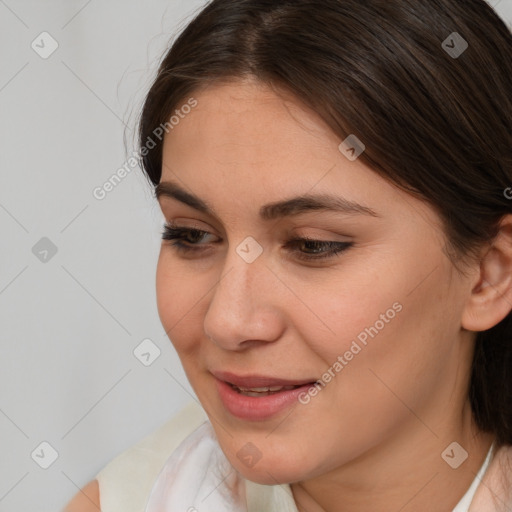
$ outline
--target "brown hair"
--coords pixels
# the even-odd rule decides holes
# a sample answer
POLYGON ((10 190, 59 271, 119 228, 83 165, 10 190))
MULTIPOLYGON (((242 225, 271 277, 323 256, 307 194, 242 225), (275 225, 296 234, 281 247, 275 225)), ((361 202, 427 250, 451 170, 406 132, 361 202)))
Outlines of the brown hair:
MULTIPOLYGON (((494 240, 500 218, 512 210, 512 204, 503 191, 512 185, 512 35, 503 21, 484 0, 305 0, 212 0, 186 27, 163 58, 142 110, 139 128, 139 144, 144 147, 157 126, 166 125, 175 108, 193 93, 215 82, 254 78, 274 88, 284 88, 315 110, 342 140, 354 133, 367 147, 359 159, 384 178, 433 206, 444 223, 450 256, 455 263, 475 259, 481 246, 494 240)), ((497 446, 512 444, 512 313, 488 331, 477 333, 469 392, 472 409, 479 429, 495 433, 497 446)), ((161 179, 162 139, 158 139, 154 148, 142 154, 141 165, 153 186, 161 179)))

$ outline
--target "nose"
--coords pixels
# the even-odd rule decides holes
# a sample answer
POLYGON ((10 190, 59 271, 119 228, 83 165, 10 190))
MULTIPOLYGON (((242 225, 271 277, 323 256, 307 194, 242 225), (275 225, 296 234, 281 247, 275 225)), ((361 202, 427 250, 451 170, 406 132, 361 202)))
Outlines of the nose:
POLYGON ((218 346, 226 350, 241 351, 253 346, 270 343, 280 338, 284 328, 284 324, 280 294, 275 292, 279 281, 265 263, 263 255, 248 264, 234 249, 229 251, 222 273, 212 292, 209 304, 204 319, 204 331, 207 337, 218 346))

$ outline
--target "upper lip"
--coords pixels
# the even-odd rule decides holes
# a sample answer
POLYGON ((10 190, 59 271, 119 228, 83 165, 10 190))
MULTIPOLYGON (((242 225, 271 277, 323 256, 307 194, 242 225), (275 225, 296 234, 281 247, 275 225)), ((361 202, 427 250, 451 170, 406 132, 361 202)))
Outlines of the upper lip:
POLYGON ((257 375, 253 374, 244 376, 237 375, 230 372, 216 371, 210 372, 218 379, 228 383, 233 384, 238 387, 251 388, 282 386, 298 386, 316 382, 317 379, 284 379, 267 376, 257 375))

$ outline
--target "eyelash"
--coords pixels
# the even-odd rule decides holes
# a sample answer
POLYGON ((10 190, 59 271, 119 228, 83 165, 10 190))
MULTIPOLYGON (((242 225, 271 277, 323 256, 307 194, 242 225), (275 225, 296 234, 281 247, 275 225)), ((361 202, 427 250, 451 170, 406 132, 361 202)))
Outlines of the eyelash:
MULTIPOLYGON (((306 243, 315 244, 316 247, 329 248, 318 255, 303 252, 295 248, 290 251, 296 254, 298 259, 306 261, 311 261, 331 258, 346 250, 352 246, 354 242, 345 242, 323 241, 313 239, 306 237, 301 238, 288 239, 285 244, 287 248, 300 246, 301 243, 306 243)), ((170 245, 179 252, 188 253, 197 252, 203 250, 198 247, 197 242, 187 242, 191 245, 182 242, 191 235, 203 237, 203 236, 211 234, 206 231, 165 224, 162 234, 162 240, 170 242, 174 240, 170 245)))

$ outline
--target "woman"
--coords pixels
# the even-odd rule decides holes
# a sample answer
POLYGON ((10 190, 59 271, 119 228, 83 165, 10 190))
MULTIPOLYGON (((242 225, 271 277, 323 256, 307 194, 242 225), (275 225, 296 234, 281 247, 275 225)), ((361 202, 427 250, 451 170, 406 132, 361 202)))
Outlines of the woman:
POLYGON ((323 0, 213 0, 198 14, 168 51, 144 105, 140 123, 141 159, 166 221, 157 273, 158 312, 208 420, 195 407, 100 472, 83 492, 105 512, 228 511, 358 512, 363 511, 504 511, 512 508, 512 111, 512 35, 503 22, 483 0, 323 0))

